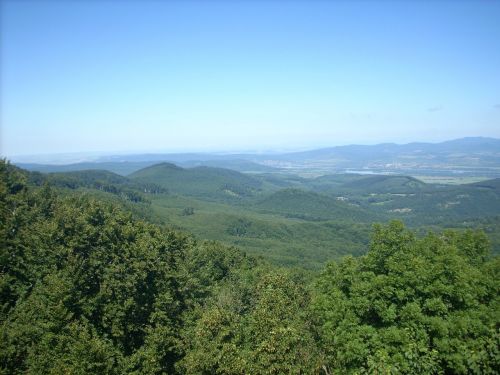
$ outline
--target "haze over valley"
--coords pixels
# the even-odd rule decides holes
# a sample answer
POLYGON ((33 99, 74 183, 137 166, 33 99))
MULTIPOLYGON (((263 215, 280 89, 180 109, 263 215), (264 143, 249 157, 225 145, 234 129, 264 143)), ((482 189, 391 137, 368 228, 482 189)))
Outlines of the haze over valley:
POLYGON ((480 177, 500 177, 500 140, 492 138, 471 137, 439 143, 423 143, 397 144, 389 143, 374 145, 348 145, 300 152, 284 153, 159 153, 110 155, 105 156, 95 155, 86 157, 74 154, 14 157, 13 161, 25 168, 38 171, 54 171, 92 169, 105 169, 121 174, 127 174, 144 167, 159 162, 172 162, 184 167, 190 167, 202 165, 232 169, 242 172, 272 172, 293 173, 301 175, 316 175, 338 173, 404 174, 421 176, 480 177), (49 164, 33 163, 41 158, 53 162, 49 164), (68 160, 84 157, 84 160, 78 163, 68 163, 68 160))

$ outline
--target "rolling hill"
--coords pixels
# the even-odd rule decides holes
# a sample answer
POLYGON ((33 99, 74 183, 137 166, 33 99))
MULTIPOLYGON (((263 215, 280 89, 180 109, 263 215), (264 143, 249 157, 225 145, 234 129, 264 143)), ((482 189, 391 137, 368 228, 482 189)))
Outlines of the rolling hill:
POLYGON ((365 222, 371 221, 376 219, 377 215, 371 213, 350 204, 314 192, 306 191, 300 189, 288 188, 274 193, 268 196, 253 206, 263 212, 278 213, 288 217, 314 221, 327 220, 343 220, 365 222))
POLYGON ((217 240, 240 247, 253 254, 261 255, 280 265, 301 265, 308 268, 316 268, 326 260, 350 254, 360 254, 368 241, 369 228, 373 222, 382 222, 392 219, 401 219, 413 228, 420 230, 447 228, 484 227, 494 244, 496 252, 500 251, 500 238, 496 234, 500 229, 500 179, 464 185, 446 185, 426 184, 412 177, 393 175, 338 174, 306 178, 287 173, 244 174, 232 170, 209 167, 184 168, 168 163, 161 163, 141 169, 126 177, 108 171, 92 170, 44 174, 33 172, 27 174, 34 185, 39 186, 46 182, 65 189, 77 190, 114 202, 124 201, 129 209, 137 215, 193 234, 198 238, 217 240))
POLYGON ((243 159, 232 159, 228 160, 222 159, 207 160, 201 159, 185 160, 181 159, 180 161, 169 159, 177 159, 176 157, 168 154, 161 156, 158 161, 156 156, 151 156, 152 160, 126 161, 128 160, 120 161, 121 160, 114 161, 98 162, 100 161, 65 164, 49 164, 27 163, 17 163, 18 167, 31 171, 46 173, 79 171, 86 170, 105 170, 125 176, 144 168, 157 164, 161 162, 173 163, 184 168, 189 168, 202 166, 206 166, 218 168, 224 168, 242 172, 255 173, 274 172, 280 170, 275 168, 243 159))
POLYGON ((19 167, 30 171, 34 171, 44 173, 71 172, 89 170, 104 170, 124 176, 154 164, 157 162, 153 161, 121 161, 119 162, 87 162, 68 164, 49 164, 27 163, 15 163, 19 167))
POLYGON ((489 189, 499 192, 500 192, 500 178, 495 178, 497 179, 493 179, 474 183, 473 184, 465 185, 466 189, 468 187, 475 187, 489 189))
MULTIPOLYGON (((471 162, 468 158, 475 155, 483 159, 493 161, 488 158, 493 156, 497 166, 500 155, 500 139, 481 137, 469 137, 437 143, 429 143, 417 142, 405 144, 385 143, 373 145, 347 145, 279 155, 279 159, 292 161, 317 160, 343 160, 348 161, 354 166, 360 166, 364 164, 378 160, 393 163, 397 160, 404 159, 424 160, 431 164, 436 162, 453 161, 461 160, 471 162)), ((476 160, 472 163, 476 164, 480 160, 476 160)))
POLYGON ((259 192, 262 186, 262 182, 254 177, 232 170, 219 168, 207 167, 182 168, 170 163, 161 163, 140 170, 133 173, 129 176, 132 180, 157 184, 167 189, 171 192, 190 196, 194 196, 212 199, 234 200, 252 196, 259 192))
POLYGON ((369 194, 374 193, 413 193, 427 188, 428 184, 410 176, 388 175, 371 175, 349 174, 335 174, 322 176, 312 179, 306 181, 305 185, 314 191, 339 194, 352 192, 369 194))
POLYGON ((349 190, 351 189, 361 191, 377 192, 398 193, 402 193, 415 192, 426 188, 427 184, 415 178, 407 176, 374 175, 366 176, 357 180, 344 183, 340 188, 344 190, 349 190))

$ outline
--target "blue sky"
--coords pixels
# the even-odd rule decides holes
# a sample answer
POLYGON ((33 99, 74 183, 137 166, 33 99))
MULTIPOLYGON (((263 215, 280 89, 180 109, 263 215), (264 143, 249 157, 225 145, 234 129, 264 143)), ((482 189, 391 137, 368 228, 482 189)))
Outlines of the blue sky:
POLYGON ((1 155, 75 152, 156 151, 213 151, 301 149, 352 143, 372 144, 382 142, 438 141, 467 136, 500 136, 500 1, 494 1, 253 1, 3 1, 1 20, 1 155))

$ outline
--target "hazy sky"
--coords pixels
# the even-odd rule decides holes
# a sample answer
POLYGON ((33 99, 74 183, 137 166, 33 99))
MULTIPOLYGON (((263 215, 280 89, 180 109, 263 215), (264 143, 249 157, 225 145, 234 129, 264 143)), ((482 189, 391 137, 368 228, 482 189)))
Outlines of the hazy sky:
POLYGON ((490 136, 500 138, 500 1, 275 1, 61 1, 2 1, 1 25, 1 155, 11 155, 83 151, 148 151, 274 149, 309 148, 350 143, 437 141, 467 136, 490 136))

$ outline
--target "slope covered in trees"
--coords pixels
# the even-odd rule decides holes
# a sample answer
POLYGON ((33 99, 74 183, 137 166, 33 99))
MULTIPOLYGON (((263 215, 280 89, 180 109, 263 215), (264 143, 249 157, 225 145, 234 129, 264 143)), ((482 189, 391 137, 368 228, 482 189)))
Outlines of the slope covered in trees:
POLYGON ((337 259, 346 254, 364 254, 368 242, 371 222, 399 219, 421 233, 448 228, 481 228, 489 235, 495 253, 500 253, 500 221, 498 215, 500 211, 500 191, 496 180, 456 186, 424 183, 409 176, 385 175, 339 174, 310 178, 278 173, 246 174, 219 168, 181 168, 173 164, 163 163, 136 172, 133 176, 125 177, 107 171, 93 170, 43 174, 31 171, 28 176, 29 183, 40 186, 47 182, 54 186, 63 188, 65 194, 84 192, 121 206, 133 212, 135 216, 191 233, 201 239, 220 240, 238 247, 254 255, 261 255, 275 264, 319 269, 328 259, 337 259))
POLYGON ((227 199, 249 196, 260 189, 261 185, 260 181, 248 175, 228 169, 208 167, 203 166, 185 169, 169 163, 162 163, 134 172, 129 177, 135 181, 153 183, 162 186, 173 192, 212 199, 218 199, 229 200, 227 199))
POLYGON ((366 211, 330 197, 313 192, 289 188, 291 189, 283 189, 266 197, 255 205, 256 208, 265 212, 270 212, 279 213, 289 217, 292 217, 315 221, 324 220, 341 219, 347 221, 357 221, 366 222, 373 221, 378 215, 366 211))
POLYGON ((348 373, 493 374, 500 366, 499 340, 500 264, 497 257, 490 257, 488 239, 482 232, 470 231, 431 234, 420 239, 398 222, 375 227, 367 255, 330 263, 320 275, 274 267, 239 250, 216 242, 195 241, 192 237, 137 219, 116 205, 91 194, 65 194, 46 184, 40 187, 28 187, 26 173, 2 161, 0 168, 0 372, 7 374, 35 373, 106 374, 218 374, 348 373))

